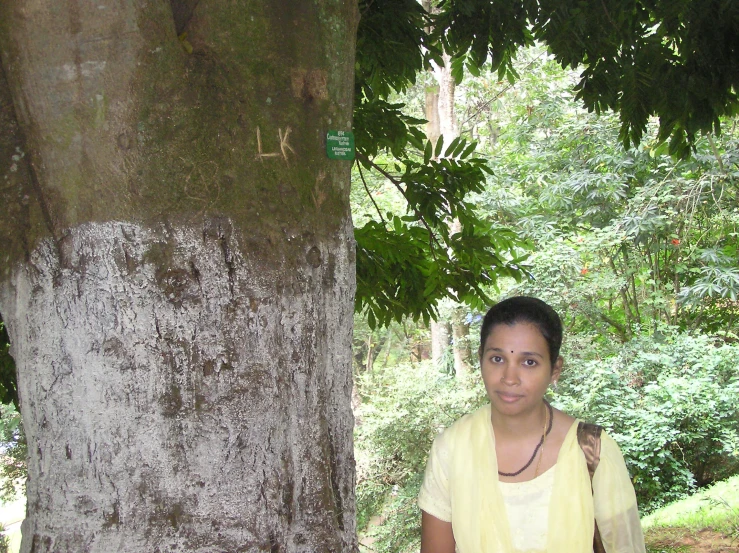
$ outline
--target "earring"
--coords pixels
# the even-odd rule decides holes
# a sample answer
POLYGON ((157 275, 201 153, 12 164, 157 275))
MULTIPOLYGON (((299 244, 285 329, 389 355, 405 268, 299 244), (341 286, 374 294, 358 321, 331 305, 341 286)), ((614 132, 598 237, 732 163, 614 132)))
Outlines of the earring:
POLYGON ((557 384, 558 382, 559 381, 556 380, 552 381, 551 385, 554 391, 555 390, 557 389, 557 384))

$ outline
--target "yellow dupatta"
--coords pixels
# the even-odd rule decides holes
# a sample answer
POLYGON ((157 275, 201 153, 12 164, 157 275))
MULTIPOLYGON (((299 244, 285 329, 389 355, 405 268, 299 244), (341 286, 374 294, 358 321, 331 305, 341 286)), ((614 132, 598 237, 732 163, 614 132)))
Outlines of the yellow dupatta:
MULTIPOLYGON (((490 404, 461 419, 449 428, 451 457, 450 478, 450 494, 453 531, 459 553, 514 553, 508 520, 498 482, 494 432, 492 428, 490 404)), ((556 464, 549 514, 547 538, 547 553, 592 553, 594 514, 591 484, 584 456, 578 444, 576 435, 577 420, 569 430, 561 447, 556 464)))

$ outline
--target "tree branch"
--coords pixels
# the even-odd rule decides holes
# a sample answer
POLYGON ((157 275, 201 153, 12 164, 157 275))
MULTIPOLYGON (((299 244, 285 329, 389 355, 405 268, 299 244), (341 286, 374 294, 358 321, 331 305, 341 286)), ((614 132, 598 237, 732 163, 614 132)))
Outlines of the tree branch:
POLYGON ((377 204, 372 197, 364 176, 362 171, 361 164, 357 163, 358 170, 365 190, 370 200, 374 206, 382 223, 387 224, 377 204))
MULTIPOLYGON (((405 191, 402 187, 400 182, 388 172, 371 160, 365 155, 357 152, 357 157, 360 158, 370 165, 379 172, 393 184, 403 196, 415 215, 428 231, 429 235, 429 242, 431 247, 434 242, 438 248, 443 248, 432 229, 423 216, 409 201, 405 191)), ((432 256, 436 259, 436 255, 433 246, 431 249, 432 256)))

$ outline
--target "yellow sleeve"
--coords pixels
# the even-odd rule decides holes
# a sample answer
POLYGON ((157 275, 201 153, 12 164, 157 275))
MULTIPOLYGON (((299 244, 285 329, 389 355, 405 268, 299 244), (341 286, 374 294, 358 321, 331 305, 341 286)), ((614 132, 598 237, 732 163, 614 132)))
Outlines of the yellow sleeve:
POLYGON ((435 439, 428 457, 424 478, 419 495, 418 504, 421 510, 445 522, 451 522, 452 518, 449 488, 449 477, 450 455, 445 433, 441 433, 435 439))
POLYGON ((601 437, 600 461, 593 478, 594 511, 605 549, 607 553, 645 553, 645 546, 634 489, 626 468, 622 454, 616 442, 604 432, 601 437))

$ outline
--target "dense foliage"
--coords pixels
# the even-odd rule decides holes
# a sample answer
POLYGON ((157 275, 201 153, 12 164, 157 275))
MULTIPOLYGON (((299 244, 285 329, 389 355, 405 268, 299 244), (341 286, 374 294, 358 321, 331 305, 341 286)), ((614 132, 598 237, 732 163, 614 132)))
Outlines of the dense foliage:
POLYGON ((27 473, 26 463, 27 449, 27 444, 21 423, 21 416, 12 403, 7 405, 0 405, 0 497, 4 500, 13 500, 24 484, 27 473))
POLYGON ((684 495, 698 486, 704 486, 739 473, 739 403, 739 345, 726 343, 709 335, 683 333, 674 329, 662 327, 658 336, 640 336, 625 344, 617 354, 603 359, 578 359, 564 373, 554 404, 576 417, 597 421, 608 429, 621 446, 633 479, 642 511, 646 512, 684 495))
POLYGON ((739 80, 739 4, 717 0, 702 0, 698 2, 625 2, 621 0, 594 3, 549 1, 493 2, 486 0, 440 0, 428 14, 416 0, 360 0, 355 91, 355 124, 359 176, 371 196, 363 171, 377 173, 394 184, 407 203, 388 215, 377 206, 377 214, 357 229, 357 310, 368 309, 370 325, 386 325, 392 320, 437 318, 439 302, 446 298, 475 307, 490 301, 481 283, 496 286, 499 277, 525 275, 524 255, 516 236, 500 225, 492 225, 469 207, 469 196, 479 191, 486 165, 473 155, 474 140, 437 160, 430 152, 439 145, 424 143, 423 121, 404 112, 397 95, 406 93, 432 63, 442 63, 442 51, 451 56, 452 73, 460 83, 466 70, 477 76, 484 67, 513 83, 520 73, 513 61, 518 51, 539 41, 546 44, 555 61, 563 67, 583 68, 572 88, 575 98, 593 113, 619 112, 618 140, 626 147, 640 144, 654 115, 659 116, 658 142, 669 141, 668 151, 684 159, 696 147, 700 133, 721 130, 721 117, 735 114, 739 104, 735 90, 739 80), (456 222, 461 224, 461 232, 449 232, 456 222))
POLYGON ((416 503, 428 451, 434 436, 464 413, 472 411, 484 402, 484 389, 473 379, 460 381, 440 372, 429 362, 418 364, 403 363, 365 374, 357 379, 357 386, 364 401, 359 408, 355 432, 357 467, 358 528, 366 528, 372 516, 381 514, 381 524, 372 524, 367 534, 377 540, 372 549, 379 551, 405 551, 417 546, 420 535, 420 515, 416 503))
POLYGON ((525 115, 501 122, 506 126, 499 142, 491 148, 493 175, 487 192, 480 197, 480 208, 512 226, 535 244, 536 252, 530 259, 535 280, 525 283, 520 290, 548 298, 570 322, 572 330, 594 329, 606 340, 626 341, 643 330, 653 330, 659 322, 684 328, 729 333, 739 331, 739 274, 737 270, 739 218, 737 178, 739 174, 739 136, 733 121, 720 139, 704 138, 696 142, 695 156, 686 160, 675 160, 666 154, 665 147, 652 140, 628 152, 618 145, 615 119, 571 109, 563 82, 557 89, 539 79, 558 70, 542 59, 536 66, 542 75, 524 86, 525 115))
POLYGON ((735 115, 738 105, 736 93, 739 84, 739 4, 721 0, 675 0, 637 1, 608 0, 591 2, 553 0, 510 2, 491 2, 487 0, 442 0, 436 28, 448 49, 472 66, 482 66, 489 57, 500 78, 518 76, 512 61, 519 46, 532 46, 535 40, 545 43, 559 64, 566 68, 584 66, 575 88, 578 98, 589 111, 600 113, 610 110, 620 113, 619 139, 626 148, 640 143, 648 126, 650 117, 656 115, 660 120, 659 140, 669 140, 670 152, 685 157, 700 133, 720 129, 720 116, 735 115))
POLYGON ((0 403, 5 404, 13 403, 17 407, 18 403, 18 399, 15 374, 15 365, 14 361, 9 353, 10 346, 8 333, 0 316, 0 403))
POLYGON ((15 364, 9 353, 9 338, 1 318, 0 321, 0 499, 13 499, 18 491, 18 484, 24 480, 26 475, 26 462, 27 446, 18 409, 18 398, 16 385, 15 364))
POLYGON ((516 235, 509 230, 481 219, 467 199, 468 194, 483 190, 487 165, 475 155, 476 141, 461 138, 444 147, 443 137, 432 144, 425 137, 422 119, 403 112, 404 103, 391 101, 396 94, 405 92, 416 83, 416 78, 432 61, 441 62, 441 43, 429 34, 432 18, 416 0, 374 0, 360 3, 361 18, 358 30, 354 122, 357 152, 356 180, 374 204, 374 212, 357 223, 355 231, 357 247, 357 277, 356 310, 367 312, 370 326, 384 326, 407 317, 427 321, 438 316, 438 302, 447 297, 474 307, 489 301, 484 286, 494 286, 500 276, 520 277, 521 261, 516 235), (379 180, 390 182, 403 201, 390 208, 378 205, 371 193, 379 180))

